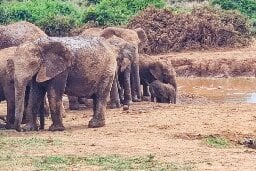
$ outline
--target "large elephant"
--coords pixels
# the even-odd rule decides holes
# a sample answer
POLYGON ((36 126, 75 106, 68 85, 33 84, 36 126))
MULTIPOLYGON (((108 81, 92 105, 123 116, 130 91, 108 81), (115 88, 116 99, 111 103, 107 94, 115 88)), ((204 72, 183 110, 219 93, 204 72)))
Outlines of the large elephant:
MULTIPOLYGON (((5 129, 10 129, 14 127, 15 113, 15 96, 14 81, 13 74, 8 71, 14 70, 13 69, 11 64, 7 61, 12 60, 12 61, 16 59, 15 54, 14 56, 17 46, 12 46, 14 47, 11 47, 0 50, 0 102, 4 100, 8 101, 7 102, 7 113, 5 129)), ((44 103, 40 105, 39 115, 40 117, 40 128, 43 129, 44 125, 44 119, 42 119, 44 116, 49 114, 48 109, 48 107, 45 102, 44 103)), ((25 99, 25 107, 27 106, 30 88, 29 84, 26 88, 25 99)), ((26 117, 23 117, 23 121, 25 124, 26 120, 26 117)), ((26 113, 24 110, 24 114, 26 113)))
POLYGON ((177 90, 176 73, 174 68, 171 63, 167 63, 166 61, 162 61, 161 59, 157 59, 153 57, 151 57, 147 55, 141 55, 140 58, 140 66, 139 64, 140 70, 140 75, 141 83, 143 86, 143 96, 149 96, 149 92, 148 88, 149 84, 156 80, 159 80, 160 82, 172 85, 174 88, 176 92, 177 90))
POLYGON ((33 24, 25 21, 21 21, 19 22, 18 22, 4 26, 0 26, 0 49, 1 49, 13 46, 17 46, 25 42, 29 41, 33 41, 43 36, 46 36, 46 34, 39 28, 33 24))
MULTIPOLYGON (((12 58, 14 61, 13 54, 16 49, 17 48, 13 46, 17 46, 21 44, 29 41, 33 41, 41 37, 47 36, 42 30, 33 24, 25 21, 22 21, 4 26, 0 26, 0 49, 3 49, 0 53, 1 62, 0 75, 1 82, 0 83, 0 87, 2 87, 2 89, 0 93, 2 97, 0 101, 3 100, 7 100, 7 121, 6 128, 12 128, 13 126, 12 127, 14 120, 14 111, 15 107, 14 102, 14 86, 13 79, 11 79, 12 75, 5 73, 7 72, 6 67, 9 69, 6 62, 7 60, 12 58), (3 48, 8 48, 10 49, 5 49, 3 48), (13 48, 9 48, 10 47, 14 47, 13 48)), ((46 103, 43 103, 40 107, 40 108, 39 112, 40 116, 47 115, 49 114, 48 107, 46 103)), ((28 100, 28 96, 30 87, 28 86, 26 90, 26 94, 25 107, 26 105, 28 100)), ((44 125, 42 118, 41 119, 41 124, 40 125, 43 129, 44 125)), ((26 118, 23 118, 25 123, 26 118)))
POLYGON ((91 37, 64 37, 60 38, 52 37, 47 37, 41 38, 33 42, 26 43, 19 46, 16 51, 15 55, 19 56, 19 60, 13 61, 15 89, 15 125, 17 130, 20 131, 21 120, 24 107, 24 98, 25 86, 30 79, 32 79, 32 89, 30 94, 27 112, 28 114, 29 121, 24 128, 26 130, 38 130, 36 115, 35 114, 38 109, 38 104, 42 101, 45 94, 47 92, 50 107, 52 122, 53 122, 49 129, 52 131, 60 131, 65 129, 62 122, 61 112, 60 111, 62 100, 62 96, 64 92, 68 95, 75 96, 81 96, 93 99, 93 117, 89 122, 89 127, 101 127, 105 125, 105 113, 107 100, 113 81, 117 64, 116 57, 120 51, 109 44, 104 38, 98 37, 91 37))
POLYGON ((139 46, 144 45, 147 40, 146 34, 145 33, 143 29, 139 28, 132 30, 133 29, 129 29, 114 27, 108 27, 104 29, 101 35, 103 37, 108 38, 113 36, 114 35, 121 38, 136 47, 136 54, 133 61, 131 65, 131 79, 132 101, 141 101, 141 91, 140 84, 139 65, 139 51, 138 53, 139 46))
MULTIPOLYGON (((124 106, 124 110, 130 109, 129 108, 129 107, 131 99, 131 85, 130 80, 131 68, 131 64, 135 62, 137 56, 136 46, 128 42, 123 39, 116 36, 114 34, 110 36, 110 32, 107 36, 103 29, 99 28, 91 28, 83 31, 80 35, 81 36, 100 36, 106 38, 109 43, 115 47, 123 50, 121 50, 119 55, 122 55, 122 58, 117 58, 118 65, 117 66, 117 72, 113 84, 110 95, 111 101, 111 108, 121 107, 120 106, 120 98, 117 86, 119 83, 121 86, 124 94, 121 99, 122 102, 124 106), (122 59, 122 61, 119 60, 122 59)), ((69 106, 71 110, 77 110, 79 107, 79 97, 69 97, 69 106)))

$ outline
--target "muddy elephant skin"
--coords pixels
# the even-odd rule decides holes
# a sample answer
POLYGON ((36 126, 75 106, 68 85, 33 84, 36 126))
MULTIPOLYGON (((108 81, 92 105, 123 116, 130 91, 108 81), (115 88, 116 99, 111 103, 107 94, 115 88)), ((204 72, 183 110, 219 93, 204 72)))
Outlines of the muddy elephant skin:
POLYGON ((13 46, 17 46, 28 41, 33 41, 43 36, 46 36, 46 34, 39 28, 33 24, 25 21, 22 21, 18 22, 4 26, 0 26, 0 49, 1 49, 13 46))
POLYGON ((149 90, 151 95, 151 101, 154 102, 156 98, 156 102, 163 103, 171 103, 176 104, 176 91, 174 86, 172 85, 163 83, 158 80, 154 80, 149 86, 149 90))
POLYGON ((47 91, 47 94, 51 113, 52 123, 49 130, 54 131, 61 131, 65 129, 62 122, 61 112, 62 96, 64 92, 68 95, 85 97, 93 99, 93 117, 89 123, 89 127, 101 127, 105 125, 105 113, 107 100, 113 81, 117 64, 116 57, 118 55, 119 51, 111 46, 104 38, 87 36, 89 37, 64 37, 60 38, 54 37, 47 37, 41 38, 36 41, 23 44, 18 47, 15 54, 20 57, 18 61, 13 61, 14 67, 15 97, 15 115, 19 117, 15 117, 15 126, 18 131, 22 130, 20 126, 24 105, 24 92, 27 81, 32 79, 32 83, 27 112, 28 114, 29 122, 24 128, 24 130, 37 130, 38 126, 36 118, 36 112, 39 108, 38 104, 43 101, 43 97, 47 91))
POLYGON ((148 88, 149 84, 156 80, 159 80, 160 82, 172 85, 175 89, 176 90, 177 90, 176 73, 171 63, 168 63, 160 59, 156 59, 153 57, 152 57, 145 55, 141 55, 140 58, 140 75, 141 83, 143 86, 143 96, 149 96, 148 88))
MULTIPOLYGON (((110 95, 111 103, 111 108, 117 108, 121 106, 120 101, 124 105, 123 108, 124 110, 128 110, 132 98, 131 97, 131 76, 130 76, 132 72, 131 69, 133 63, 136 62, 138 54, 137 56, 136 46, 134 46, 134 43, 132 44, 121 38, 116 36, 115 34, 111 32, 112 33, 105 32, 105 30, 98 28, 89 28, 91 29, 87 29, 82 32, 81 36, 86 36, 90 35, 95 36, 100 36, 106 38, 109 43, 120 50, 119 54, 117 58, 117 72, 112 86, 110 95), (119 90, 117 85, 120 85, 121 89, 120 88, 119 90), (119 96, 120 94, 122 92, 123 96, 119 96)), ((69 105, 70 109, 74 110, 78 110, 79 108, 78 98, 76 97, 69 97, 69 105)))

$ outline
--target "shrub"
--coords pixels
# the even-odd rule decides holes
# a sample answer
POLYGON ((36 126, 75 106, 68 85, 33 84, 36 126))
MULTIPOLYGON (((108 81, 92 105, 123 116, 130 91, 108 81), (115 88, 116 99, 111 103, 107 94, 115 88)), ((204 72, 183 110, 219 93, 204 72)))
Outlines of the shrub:
POLYGON ((61 36, 59 30, 62 30, 62 33, 66 33, 72 28, 82 23, 81 22, 82 11, 75 9, 78 7, 73 4, 69 2, 64 2, 60 0, 47 0, 43 1, 39 0, 29 0, 20 2, 14 1, 1 4, 0 11, 0 24, 7 24, 13 22, 24 20, 31 22, 35 24, 40 27, 50 35, 55 36, 61 36))
POLYGON ((244 14, 250 17, 251 18, 256 18, 256 1, 254 0, 213 0, 212 3, 212 4, 216 5, 216 4, 221 6, 223 9, 230 10, 238 10, 244 14))
POLYGON ((148 37, 148 41, 145 49, 141 50, 149 54, 156 54, 189 49, 203 49, 221 47, 239 47, 248 45, 250 41, 250 32, 246 17, 234 11, 227 11, 206 7, 194 8, 191 12, 185 12, 176 14, 168 9, 161 9, 149 8, 143 11, 128 23, 128 28, 136 28, 140 27, 144 29, 148 37))
POLYGON ((150 5, 152 5, 159 8, 164 7, 165 3, 163 0, 133 0, 135 1, 127 0, 101 0, 99 3, 94 6, 89 7, 86 12, 84 17, 84 21, 86 22, 91 20, 92 21, 99 23, 99 25, 119 25, 127 23, 130 18, 139 11, 144 9, 150 5))

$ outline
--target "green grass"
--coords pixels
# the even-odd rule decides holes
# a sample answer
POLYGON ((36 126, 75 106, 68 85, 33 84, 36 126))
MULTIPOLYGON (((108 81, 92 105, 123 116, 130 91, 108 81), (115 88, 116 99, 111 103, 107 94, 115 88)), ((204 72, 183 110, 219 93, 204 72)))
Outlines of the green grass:
POLYGON ((116 155, 112 155, 102 156, 94 155, 92 156, 85 157, 69 156, 50 156, 44 157, 34 160, 33 164, 37 169, 42 170, 63 170, 77 166, 96 166, 101 170, 115 170, 119 171, 124 170, 157 170, 161 171, 170 170, 192 170, 193 168, 190 164, 186 164, 182 166, 176 164, 170 163, 162 163, 156 160, 155 160, 153 155, 149 155, 144 157, 138 157, 126 158, 116 155))
POLYGON ((213 136, 210 136, 206 138, 206 144, 211 147, 218 148, 226 148, 230 146, 231 145, 229 141, 230 140, 225 139, 225 138, 213 136))

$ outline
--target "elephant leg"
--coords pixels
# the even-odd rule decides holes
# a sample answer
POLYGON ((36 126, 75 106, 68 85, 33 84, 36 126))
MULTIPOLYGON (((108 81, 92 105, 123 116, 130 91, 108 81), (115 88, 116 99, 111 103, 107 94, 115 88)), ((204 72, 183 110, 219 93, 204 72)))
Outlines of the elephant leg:
POLYGON ((126 69, 124 72, 124 84, 123 82, 124 90, 124 95, 123 110, 128 110, 132 99, 131 94, 131 89, 130 74, 130 69, 126 69))
POLYGON ((81 97, 78 97, 78 103, 81 104, 85 104, 85 98, 81 97))
POLYGON ((37 117, 39 112, 40 107, 43 103, 46 91, 44 87, 45 86, 41 86, 33 80, 31 84, 31 89, 29 95, 28 103, 26 113, 26 118, 28 121, 24 127, 23 130, 26 131, 38 131, 39 126, 38 125, 37 117))
POLYGON ((113 109, 114 108, 119 108, 121 107, 119 95, 118 91, 117 82, 117 75, 116 75, 111 88, 110 95, 111 108, 113 109))
POLYGON ((154 98, 155 99, 152 95, 151 97, 151 102, 154 102, 154 98))
POLYGON ((53 79, 52 79, 50 84, 48 86, 47 93, 50 109, 52 122, 53 122, 51 126, 49 128, 50 131, 61 131, 65 130, 65 127, 63 126, 62 117, 62 96, 63 96, 66 85, 67 76, 67 72, 65 72, 60 74, 53 79))
POLYGON ((94 110, 93 117, 89 122, 88 128, 94 128, 103 127, 105 124, 105 114, 107 102, 107 98, 109 94, 114 78, 114 76, 107 79, 102 80, 102 82, 101 86, 98 87, 98 91, 97 92, 93 97, 93 108, 94 110))
POLYGON ((137 102, 141 101, 141 91, 140 80, 139 69, 139 65, 137 63, 133 63, 131 66, 131 78, 132 94, 132 101, 137 102))
POLYGON ((13 85, 9 85, 9 84, 3 87, 4 95, 6 97, 7 103, 7 110, 6 123, 5 128, 8 129, 14 129, 15 113, 15 96, 14 98, 15 91, 13 85))
POLYGON ((68 96, 69 104, 69 109, 72 110, 79 110, 79 106, 78 97, 76 96, 68 96))
POLYGON ((143 96, 148 96, 146 97, 150 96, 148 88, 148 85, 144 84, 143 85, 143 96))
POLYGON ((46 98, 46 97, 45 95, 44 100, 40 105, 38 115, 39 113, 40 121, 40 125, 41 126, 38 128, 43 130, 45 125, 45 117, 48 117, 50 113, 49 109, 50 111, 46 98))
POLYGON ((162 103, 162 99, 158 97, 156 97, 156 102, 158 103, 162 103))

